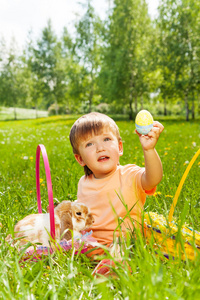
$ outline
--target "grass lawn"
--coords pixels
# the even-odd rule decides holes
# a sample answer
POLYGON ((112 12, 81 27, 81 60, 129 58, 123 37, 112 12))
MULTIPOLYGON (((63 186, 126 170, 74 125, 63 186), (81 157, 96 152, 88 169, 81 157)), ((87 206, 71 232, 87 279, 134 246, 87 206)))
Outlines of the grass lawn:
MULTIPOLYGON (((200 255, 193 261, 182 261, 178 258, 174 260, 164 260, 152 251, 151 246, 147 246, 141 237, 130 245, 128 240, 124 257, 131 269, 118 263, 117 278, 93 278, 91 274, 95 264, 83 254, 75 255, 70 251, 66 253, 57 252, 41 260, 20 263, 21 253, 5 243, 4 239, 13 229, 14 224, 20 219, 31 213, 37 213, 36 187, 35 180, 35 157, 37 144, 45 144, 51 169, 54 199, 60 201, 65 199, 76 200, 77 182, 83 174, 83 170, 75 161, 69 141, 69 132, 75 118, 65 117, 50 117, 31 120, 0 122, 0 217, 0 221, 3 226, 0 230, 1 237, 0 254, 0 299, 156 299, 200 299, 200 280, 199 271, 200 255)), ((189 162, 200 147, 200 126, 198 121, 189 122, 161 119, 165 129, 160 138, 156 148, 162 160, 164 172, 163 180, 159 185, 155 196, 148 197, 145 206, 145 211, 152 211, 167 215, 180 180, 189 162)), ((181 191, 175 211, 176 218, 186 222, 200 232, 200 156, 192 168, 181 191)), ((143 154, 138 138, 134 132, 134 122, 117 121, 124 144, 124 154, 120 160, 121 164, 135 163, 140 166, 144 166, 143 154)), ((48 203, 45 174, 41 159, 41 191, 43 212, 45 213, 48 203)))

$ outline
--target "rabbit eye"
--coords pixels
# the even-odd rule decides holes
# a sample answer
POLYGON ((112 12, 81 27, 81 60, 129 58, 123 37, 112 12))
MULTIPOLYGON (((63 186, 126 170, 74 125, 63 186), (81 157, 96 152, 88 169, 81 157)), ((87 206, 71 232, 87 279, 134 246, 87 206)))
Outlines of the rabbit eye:
POLYGON ((81 216, 81 212, 76 212, 76 215, 81 216))

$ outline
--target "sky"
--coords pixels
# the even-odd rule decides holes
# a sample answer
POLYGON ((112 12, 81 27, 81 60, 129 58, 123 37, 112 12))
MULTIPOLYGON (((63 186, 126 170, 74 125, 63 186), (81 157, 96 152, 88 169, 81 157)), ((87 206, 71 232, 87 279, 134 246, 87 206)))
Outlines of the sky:
MULTIPOLYGON (((74 22, 78 20, 83 12, 83 8, 79 3, 85 2, 82 0, 76 1, 78 0, 0 0, 0 39, 4 38, 8 47, 13 36, 15 39, 19 48, 23 48, 30 30, 32 31, 33 37, 37 39, 46 25, 48 20, 51 18, 53 29, 58 36, 60 36, 65 25, 71 34, 72 32, 73 34, 74 22)), ((93 0, 92 4, 101 18, 105 18, 107 10, 109 9, 109 0, 93 0)), ((149 12, 152 17, 156 16, 156 11, 159 0, 146 0, 149 7, 149 12)))

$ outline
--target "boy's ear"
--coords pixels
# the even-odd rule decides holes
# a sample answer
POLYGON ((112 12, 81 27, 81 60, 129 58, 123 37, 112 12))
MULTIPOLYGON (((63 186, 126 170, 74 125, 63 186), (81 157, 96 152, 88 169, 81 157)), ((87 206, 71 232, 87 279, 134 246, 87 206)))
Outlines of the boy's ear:
POLYGON ((74 156, 76 160, 81 166, 85 166, 86 165, 83 160, 81 156, 78 154, 74 154, 74 156))
POLYGON ((119 155, 122 156, 123 154, 123 144, 121 140, 119 143, 119 155))

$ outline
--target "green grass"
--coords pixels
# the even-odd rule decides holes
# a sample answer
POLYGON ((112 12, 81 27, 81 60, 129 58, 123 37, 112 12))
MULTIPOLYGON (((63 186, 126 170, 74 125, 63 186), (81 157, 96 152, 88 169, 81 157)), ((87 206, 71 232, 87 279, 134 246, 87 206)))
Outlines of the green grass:
MULTIPOLYGON (((118 263, 117 278, 93 278, 91 274, 94 264, 84 255, 73 256, 71 252, 65 253, 57 252, 50 256, 36 262, 25 262, 20 266, 20 254, 16 249, 5 244, 4 239, 11 232, 16 221, 31 213, 37 213, 36 187, 35 180, 35 152, 38 144, 44 144, 47 150, 51 171, 54 197, 60 201, 66 199, 75 200, 78 180, 83 175, 83 171, 75 161, 69 141, 69 131, 75 119, 69 117, 51 117, 32 120, 0 122, 0 216, 0 221, 3 226, 0 232, 1 236, 0 257, 0 299, 139 299, 200 299, 199 255, 195 261, 163 260, 151 250, 151 245, 147 246, 143 239, 139 238, 131 244, 126 246, 124 258, 132 269, 132 274, 128 268, 118 263)), ((188 122, 161 119, 165 129, 161 136, 157 145, 157 150, 163 163, 164 177, 157 189, 157 196, 147 197, 145 211, 153 211, 167 215, 180 180, 189 162, 200 146, 200 127, 199 122, 188 122)), ((198 158, 191 170, 180 194, 175 212, 176 218, 188 223, 197 230, 200 230, 200 187, 199 183, 200 165, 200 158, 198 158), (181 214, 186 207, 186 214, 181 214)), ((143 167, 144 162, 141 148, 138 138, 134 133, 134 123, 122 120, 117 122, 124 144, 124 154, 121 160, 121 164, 135 163, 143 167)), ((48 204, 46 186, 41 186, 42 203, 44 213, 48 204)), ((46 183, 42 159, 40 176, 46 183)))

